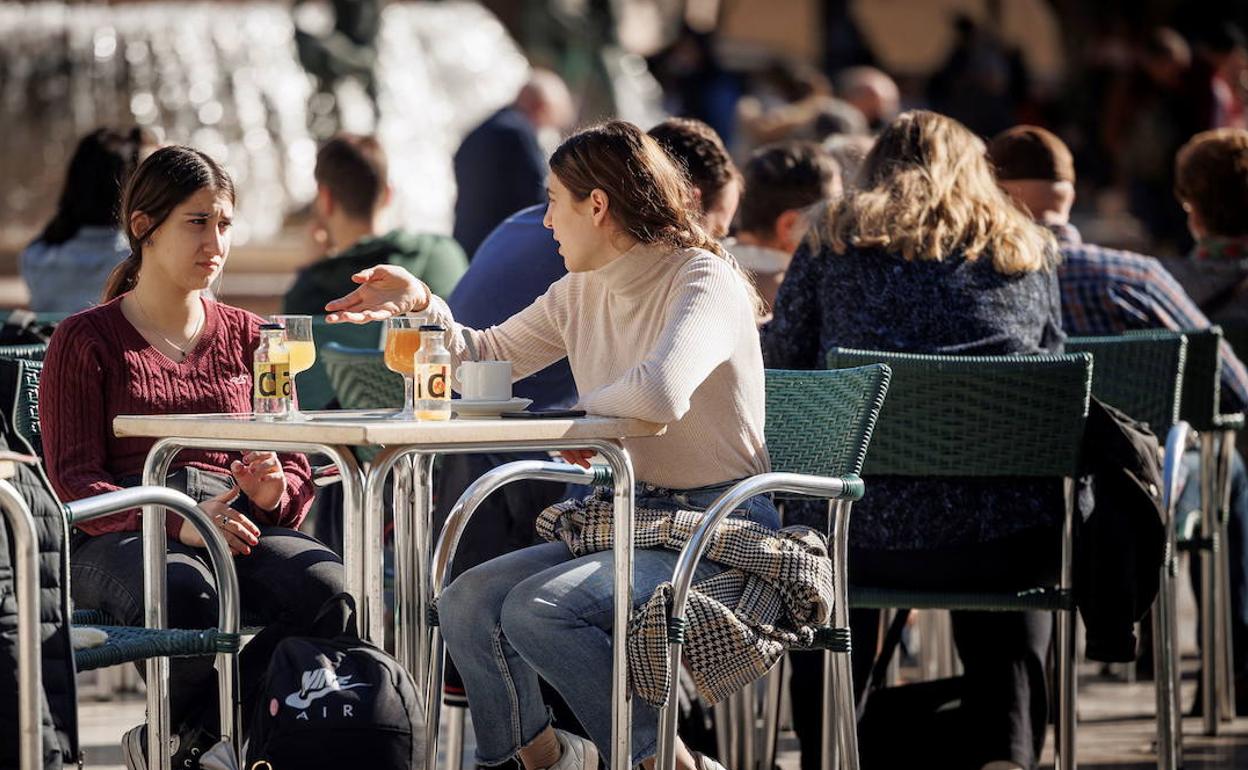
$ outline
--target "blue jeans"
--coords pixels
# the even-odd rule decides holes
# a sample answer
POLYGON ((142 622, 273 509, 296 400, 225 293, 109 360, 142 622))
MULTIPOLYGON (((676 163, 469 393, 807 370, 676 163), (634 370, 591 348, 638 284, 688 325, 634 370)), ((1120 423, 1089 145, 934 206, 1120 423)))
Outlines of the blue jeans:
MULTIPOLYGON (((614 556, 609 551, 574 558, 563 543, 546 543, 506 554, 465 571, 443 593, 438 603, 440 626, 448 652, 463 678, 477 742, 477 763, 496 766, 511 759, 551 724, 550 712, 540 697, 539 677, 554 687, 568 704, 604 757, 610 756, 614 556)), ((634 562, 633 606, 641 606, 661 583, 670 581, 679 553, 668 550, 636 550, 634 562)), ((671 491, 639 483, 635 495, 638 508, 705 510, 728 485, 671 491)), ((657 740, 658 712, 639 698, 632 698, 632 764, 654 755, 657 740)), ((779 525, 778 513, 768 497, 754 497, 732 514, 775 529, 779 525)), ((696 571, 695 580, 709 578, 725 568, 704 559, 696 571)))
MULTIPOLYGON (((1231 489, 1225 547, 1228 555, 1233 663, 1234 673, 1239 677, 1248 676, 1248 476, 1243 459, 1236 450, 1232 457, 1230 476, 1231 489)), ((1183 471, 1186 478, 1178 503, 1178 514, 1200 509, 1201 502, 1199 460, 1199 451, 1191 450, 1184 454, 1183 471)), ((1191 559, 1192 586, 1199 602, 1200 596, 1199 559, 1191 559)))

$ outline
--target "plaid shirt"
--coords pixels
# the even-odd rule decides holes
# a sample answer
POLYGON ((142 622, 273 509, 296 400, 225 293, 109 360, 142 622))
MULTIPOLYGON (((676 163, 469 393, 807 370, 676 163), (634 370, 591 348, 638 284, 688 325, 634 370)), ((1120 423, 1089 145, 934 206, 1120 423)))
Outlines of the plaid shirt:
MULTIPOLYGON (((1211 323, 1179 284, 1156 259, 1130 252, 1083 243, 1079 231, 1070 224, 1049 226, 1058 240, 1063 255, 1059 275, 1064 330, 1073 336, 1114 335, 1131 330, 1163 328, 1176 331, 1209 327, 1211 323)), ((1248 371, 1224 340, 1222 344, 1223 412, 1237 412, 1248 406, 1248 371)))

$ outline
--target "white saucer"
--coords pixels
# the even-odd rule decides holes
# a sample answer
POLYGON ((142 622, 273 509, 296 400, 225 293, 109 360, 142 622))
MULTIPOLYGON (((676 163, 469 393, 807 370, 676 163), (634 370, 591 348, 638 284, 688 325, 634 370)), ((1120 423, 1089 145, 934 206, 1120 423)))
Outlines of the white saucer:
POLYGON ((506 400, 476 400, 456 399, 451 402, 453 411, 462 416, 496 416, 505 412, 515 412, 522 411, 532 404, 532 399, 514 397, 506 400))

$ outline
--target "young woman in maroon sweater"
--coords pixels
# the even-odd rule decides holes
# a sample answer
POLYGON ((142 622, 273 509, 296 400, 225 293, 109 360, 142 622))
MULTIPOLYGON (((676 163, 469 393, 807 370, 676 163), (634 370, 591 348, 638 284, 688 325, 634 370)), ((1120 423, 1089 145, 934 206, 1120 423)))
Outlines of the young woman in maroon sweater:
MULTIPOLYGON (((102 305, 66 318, 52 338, 41 381, 40 408, 47 469, 56 492, 67 501, 138 484, 151 439, 117 438, 111 428, 117 414, 250 412, 253 358, 261 318, 201 296, 220 273, 229 251, 235 187, 226 172, 205 154, 186 147, 166 147, 144 161, 127 184, 122 221, 133 252, 111 275, 102 305)), ((268 625, 241 653, 240 664, 244 700, 260 681, 274 644, 284 636, 304 631, 324 601, 343 590, 343 568, 337 556, 317 541, 296 531, 313 497, 309 466, 304 456, 254 452, 185 451, 178 456, 169 484, 183 488, 213 516, 235 555, 244 613, 263 619, 268 625)), ((144 600, 140 514, 136 509, 85 525, 71 537, 71 591, 76 604, 104 610, 125 624, 142 625, 144 600)), ((201 539, 182 519, 169 515, 168 626, 197 629, 216 625, 217 597, 201 539)), ((198 758, 217 738, 216 712, 211 657, 172 659, 171 716, 181 740, 171 750, 177 767, 198 767, 198 758)), ((144 726, 129 730, 122 743, 127 767, 146 767, 144 726)))

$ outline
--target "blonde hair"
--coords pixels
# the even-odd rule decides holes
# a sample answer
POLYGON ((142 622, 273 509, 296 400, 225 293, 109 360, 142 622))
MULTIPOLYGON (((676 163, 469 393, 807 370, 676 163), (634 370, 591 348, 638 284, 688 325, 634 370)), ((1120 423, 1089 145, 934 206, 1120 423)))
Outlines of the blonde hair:
POLYGON ((970 262, 988 253, 997 272, 1009 275, 1033 272, 1053 266, 1058 255, 1053 236, 1017 209, 998 187, 982 142, 957 121, 933 112, 917 110, 901 114, 881 132, 858 173, 858 186, 826 210, 822 224, 816 231, 817 245, 825 242, 838 254, 850 248, 876 248, 900 255, 908 261, 923 260, 941 261, 958 251, 970 262))

